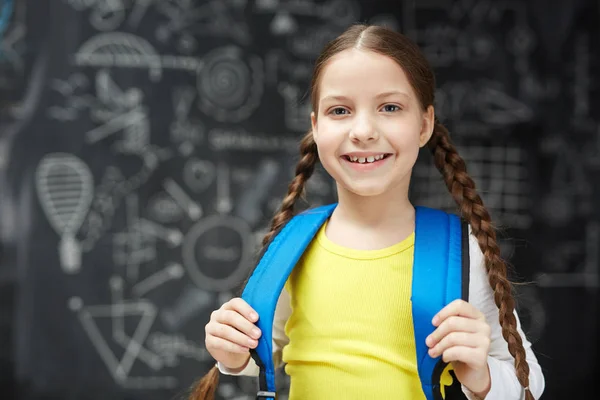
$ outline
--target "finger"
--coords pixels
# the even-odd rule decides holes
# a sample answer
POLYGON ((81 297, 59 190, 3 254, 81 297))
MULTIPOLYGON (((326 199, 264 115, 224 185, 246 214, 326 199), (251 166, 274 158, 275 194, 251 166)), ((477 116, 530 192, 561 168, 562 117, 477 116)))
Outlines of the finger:
POLYGON ((447 318, 452 315, 461 316, 468 318, 485 320, 485 315, 476 308, 471 304, 460 299, 458 299, 448 304, 433 317, 432 322, 433 326, 437 326, 447 318))
POLYGON ((228 325, 249 336, 255 339, 259 338, 262 332, 251 322, 246 319, 246 318, 236 311, 232 310, 223 310, 215 315, 215 321, 222 324, 228 325))
POLYGON ((206 347, 211 349, 220 350, 232 353, 243 354, 247 354, 250 348, 242 346, 219 337, 211 336, 206 338, 206 347))
POLYGON ((484 336, 475 333, 459 332, 452 332, 441 339, 441 341, 428 351, 429 355, 434 358, 440 356, 447 350, 453 347, 458 347, 481 348, 487 353, 489 347, 490 339, 484 336))
POLYGON ((467 364, 470 366, 478 369, 487 366, 487 353, 480 348, 475 348, 464 346, 456 346, 448 349, 443 353, 442 360, 447 363, 454 362, 462 362, 467 364))
POLYGON ((250 321, 255 323, 258 319, 258 315, 256 311, 246 302, 240 298, 234 298, 223 305, 221 309, 228 310, 233 310, 238 312, 246 317, 250 321))
POLYGON ((457 316, 450 316, 443 321, 426 339, 426 343, 428 347, 431 347, 438 343, 442 338, 452 332, 464 332, 475 333, 479 332, 484 335, 489 335, 490 329, 485 321, 478 320, 457 316))
POLYGON ((249 337, 243 333, 237 330, 230 326, 223 324, 216 323, 214 324, 207 324, 206 329, 207 336, 213 336, 233 343, 241 347, 248 348, 254 348, 258 345, 258 341, 249 337))

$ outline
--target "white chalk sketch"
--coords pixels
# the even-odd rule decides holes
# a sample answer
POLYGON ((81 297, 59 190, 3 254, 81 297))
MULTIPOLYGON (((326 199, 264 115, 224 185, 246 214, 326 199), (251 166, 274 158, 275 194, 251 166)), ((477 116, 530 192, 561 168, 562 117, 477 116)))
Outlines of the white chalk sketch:
POLYGON ((557 132, 544 138, 540 145, 541 152, 548 154, 553 158, 548 192, 544 196, 539 207, 544 219, 548 224, 556 226, 564 226, 572 221, 577 216, 587 217, 592 213, 595 206, 592 201, 592 185, 587 175, 585 154, 573 141, 569 140, 567 132, 557 132))
POLYGON ((178 331, 186 324, 194 318, 198 317, 201 312, 208 311, 213 307, 213 296, 207 292, 192 285, 186 285, 181 293, 171 306, 162 307, 160 311, 159 317, 166 327, 172 331, 178 331))
POLYGON ((263 159, 259 165, 252 179, 247 182, 244 186, 244 190, 240 196, 235 207, 235 214, 246 221, 251 226, 257 224, 263 217, 263 208, 269 195, 271 189, 275 184, 280 171, 280 165, 272 159, 263 159))
POLYGON ((180 51, 190 53, 197 48, 197 42, 195 38, 199 36, 231 38, 242 45, 247 45, 251 42, 252 38, 244 13, 247 1, 231 0, 208 0, 201 3, 196 1, 188 0, 164 0, 155 2, 156 8, 168 21, 157 26, 156 37, 163 42, 167 42, 174 37, 178 37, 177 47, 180 51))
POLYGON ((181 155, 185 157, 190 156, 198 145, 202 144, 205 134, 205 126, 198 119, 190 120, 189 115, 197 94, 195 89, 190 87, 180 87, 173 90, 173 100, 174 118, 170 125, 170 138, 172 143, 176 144, 181 155))
POLYGON ((454 81, 441 85, 436 91, 436 111, 444 120, 461 121, 473 119, 495 126, 508 126, 519 123, 532 121, 534 115, 533 110, 526 104, 508 94, 499 82, 479 80, 475 82, 467 81, 454 81))
POLYGON ((103 305, 86 306, 80 297, 72 297, 69 301, 68 306, 77 316, 85 332, 116 383, 122 387, 133 389, 175 388, 179 382, 175 377, 165 376, 131 377, 130 373, 136 361, 144 362, 147 366, 154 370, 160 370, 164 364, 160 357, 144 348, 143 344, 149 334, 157 314, 155 306, 147 301, 140 300, 133 302, 125 302, 103 305), (123 330, 123 325, 114 322, 128 318, 132 321, 139 321, 135 330, 130 337, 124 334, 124 330, 115 336, 115 326, 123 330), (101 331, 97 322, 103 319, 110 319, 113 324, 113 329, 110 333, 101 331), (115 344, 124 348, 124 352, 121 356, 113 348, 115 344))
MULTIPOLYGON (((452 23, 466 25, 498 24, 506 14, 511 17, 516 25, 522 27, 527 26, 527 8, 525 3, 510 1, 486 1, 474 2, 470 0, 421 0, 417 2, 403 2, 402 20, 403 31, 421 44, 428 43, 432 38, 427 38, 426 32, 430 25, 439 23, 436 16, 440 16, 444 20, 448 20, 452 23)), ((472 41, 478 38, 471 38, 472 41)))
POLYGON ((185 166, 184 164, 183 177, 184 181, 189 188, 196 193, 201 192, 208 188, 214 181, 216 176, 216 169, 215 164, 207 160, 201 160, 195 157, 187 160, 185 166))
POLYGON ((234 46, 226 46, 210 51, 203 59, 203 66, 199 73, 197 84, 197 88, 200 95, 198 106, 206 115, 223 122, 239 122, 249 117, 259 105, 264 91, 264 77, 263 62, 259 57, 246 54, 241 48, 234 46))
MULTIPOLYGON (((459 147, 460 154, 468 163, 468 172, 475 182, 477 189, 493 219, 504 225, 519 229, 528 229, 532 224, 530 192, 531 183, 526 164, 527 156, 524 149, 516 146, 502 145, 487 146, 471 144, 459 147)), ((414 173, 415 177, 411 192, 415 197, 417 203, 436 208, 451 209, 455 206, 454 201, 448 191, 440 173, 432 164, 420 162, 415 165, 414 173)))
POLYGON ((93 196, 93 177, 89 168, 84 162, 73 154, 63 153, 49 153, 42 158, 36 170, 36 187, 41 206, 45 213, 51 225, 61 238, 59 245, 60 264, 63 271, 67 273, 78 273, 81 267, 81 248, 76 238, 77 233, 89 209, 93 196))
MULTIPOLYGON (((124 349, 128 346, 132 339, 126 332, 125 325, 125 315, 121 313, 118 313, 111 318, 112 326, 112 339, 124 349)), ((118 276, 114 276, 110 278, 109 282, 111 294, 111 305, 122 305, 126 303, 131 303, 131 301, 125 301, 123 295, 124 287, 124 283, 122 278, 118 276)), ((157 355, 140 345, 137 356, 139 360, 155 371, 162 369, 165 365, 164 361, 157 355)), ((148 321, 152 326, 152 322, 148 321)))
POLYGON ((312 110, 309 98, 306 98, 302 101, 303 94, 298 86, 285 82, 281 82, 278 87, 278 91, 284 100, 284 120, 287 128, 295 131, 306 132, 310 129, 310 114, 312 110))
POLYGON ((66 0, 76 11, 81 11, 89 10, 89 23, 96 29, 102 31, 111 31, 117 29, 126 20, 128 20, 128 25, 136 28, 150 5, 155 0, 66 0), (129 8, 133 2, 133 10, 129 12, 129 8))
POLYGON ((182 232, 177 229, 173 228, 168 228, 161 225, 153 221, 146 219, 142 218, 137 221, 136 228, 144 231, 153 235, 157 238, 161 239, 165 242, 171 247, 175 247, 181 244, 183 236, 182 232))
POLYGON ((236 125, 225 128, 213 128, 209 130, 207 137, 211 150, 220 151, 234 150, 267 152, 272 151, 283 151, 294 154, 297 153, 298 143, 298 137, 294 135, 277 135, 255 132, 250 133, 240 125, 236 125))
POLYGON ((196 202, 182 189, 180 185, 175 182, 172 178, 166 178, 163 183, 163 187, 165 190, 175 201, 188 216, 191 220, 196 221, 203 215, 203 211, 201 206, 196 202))
POLYGON ((536 279, 539 286, 554 288, 559 287, 584 288, 593 292, 597 291, 600 286, 600 275, 599 271, 600 265, 600 224, 595 221, 589 221, 585 228, 585 237, 584 242, 569 243, 569 247, 563 247, 563 251, 568 251, 562 258, 566 263, 580 255, 584 256, 583 265, 577 266, 577 271, 541 273, 537 275, 536 279))
POLYGON ((142 89, 134 88, 124 91, 117 86, 106 70, 100 70, 96 77, 96 88, 98 100, 96 107, 91 110, 92 118, 101 124, 85 133, 86 141, 92 144, 102 140, 111 135, 119 132, 123 132, 123 139, 115 144, 114 149, 119 152, 127 154, 142 154, 147 151, 150 143, 150 126, 148 114, 146 107, 142 105, 143 97, 142 89))
POLYGON ((179 263, 172 263, 163 269, 153 274, 137 283, 133 286, 132 291, 136 296, 141 297, 150 291, 172 280, 181 279, 184 275, 184 269, 179 263))
POLYGON ((164 192, 160 192, 150 197, 146 208, 149 214, 153 219, 163 223, 174 223, 182 220, 184 213, 183 211, 171 196, 164 192))
POLYGON ((76 66, 102 68, 129 68, 144 69, 148 71, 150 79, 155 83, 162 79, 164 69, 170 69, 194 72, 200 71, 203 62, 196 58, 190 57, 166 55, 159 55, 155 49, 146 39, 129 33, 119 32, 109 32, 100 34, 91 38, 80 47, 74 56, 73 62, 76 66))
POLYGON ((183 357, 201 362, 205 362, 213 360, 212 356, 208 352, 204 347, 180 334, 168 334, 160 332, 153 332, 148 339, 148 346, 155 352, 165 359, 169 366, 175 366, 179 364, 179 358, 183 357))
POLYGON ((339 26, 332 24, 321 24, 323 25, 311 26, 304 25, 293 35, 286 37, 286 49, 291 54, 302 59, 309 61, 313 61, 319 54, 325 45, 343 32, 345 27, 339 26))
POLYGON ((253 11, 257 13, 275 13, 274 18, 270 26, 272 35, 288 35, 297 33, 297 26, 299 25, 295 18, 314 18, 325 24, 330 24, 344 27, 356 21, 360 18, 361 9, 359 1, 353 0, 328 0, 324 1, 306 0, 301 1, 287 0, 259 0, 255 2, 253 11))
POLYGON ((192 226, 186 235, 182 247, 182 254, 184 265, 190 278, 197 286, 210 292, 230 290, 240 284, 248 272, 249 258, 255 246, 252 240, 252 233, 248 224, 242 219, 226 215, 213 215, 202 219, 192 226), (208 265, 220 276, 215 276, 206 270, 208 265))
POLYGON ((265 60, 266 82, 270 85, 277 85, 284 80, 279 78, 280 71, 285 76, 285 79, 289 79, 291 81, 309 81, 312 74, 313 65, 312 64, 312 60, 291 59, 290 55, 280 49, 270 49, 265 56, 265 60))
POLYGON ((148 181, 161 162, 167 159, 170 155, 164 152, 150 148, 145 150, 139 156, 142 160, 142 164, 139 170, 125 178, 122 173, 117 167, 108 165, 106 169, 100 184, 96 189, 96 193, 88 217, 84 223, 85 233, 84 237, 81 242, 82 247, 85 251, 89 251, 94 248, 96 242, 110 229, 115 212, 124 197, 138 189, 142 185, 148 181))
POLYGON ((54 79, 49 83, 51 90, 63 96, 65 100, 65 106, 56 105, 57 101, 47 109, 47 115, 51 118, 60 121, 72 121, 77 119, 80 112, 92 106, 96 101, 93 95, 84 92, 90 87, 89 79, 83 73, 77 72, 70 75, 66 80, 54 79))
POLYGON ((139 201, 136 194, 131 194, 126 197, 126 227, 124 231, 113 234, 113 260, 116 265, 121 265, 125 266, 127 279, 131 282, 138 282, 140 265, 155 260, 157 252, 156 247, 156 236, 146 230, 139 228, 139 201))
POLYGON ((228 213, 233 209, 233 202, 230 191, 231 187, 231 180, 230 176, 229 167, 225 162, 220 162, 217 167, 217 195, 215 207, 216 211, 221 214, 228 213))

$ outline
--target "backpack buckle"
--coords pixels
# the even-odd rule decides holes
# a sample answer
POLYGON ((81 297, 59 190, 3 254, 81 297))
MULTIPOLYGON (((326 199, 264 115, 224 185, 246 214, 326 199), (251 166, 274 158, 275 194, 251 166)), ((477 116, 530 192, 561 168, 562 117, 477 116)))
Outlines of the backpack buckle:
POLYGON ((256 400, 263 400, 276 399, 276 392, 264 391, 258 391, 257 394, 256 400))

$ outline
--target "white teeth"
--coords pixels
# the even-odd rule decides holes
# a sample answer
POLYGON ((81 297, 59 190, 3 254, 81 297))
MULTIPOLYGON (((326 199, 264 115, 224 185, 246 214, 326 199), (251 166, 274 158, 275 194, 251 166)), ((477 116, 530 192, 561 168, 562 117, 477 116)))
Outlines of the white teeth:
POLYGON ((348 156, 348 159, 353 162, 364 163, 371 163, 380 160, 384 158, 384 154, 379 154, 379 155, 364 157, 348 156))

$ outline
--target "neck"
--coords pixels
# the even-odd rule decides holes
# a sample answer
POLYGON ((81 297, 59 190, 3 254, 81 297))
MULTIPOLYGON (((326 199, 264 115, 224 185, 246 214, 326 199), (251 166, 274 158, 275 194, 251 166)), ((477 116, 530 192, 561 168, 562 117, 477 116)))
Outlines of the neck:
POLYGON ((398 227, 410 225, 412 230, 414 226, 415 210, 408 198, 408 188, 399 188, 377 196, 360 196, 346 190, 338 186, 338 204, 331 218, 352 226, 363 229, 376 229, 380 231, 393 231, 398 229, 398 227))

